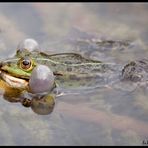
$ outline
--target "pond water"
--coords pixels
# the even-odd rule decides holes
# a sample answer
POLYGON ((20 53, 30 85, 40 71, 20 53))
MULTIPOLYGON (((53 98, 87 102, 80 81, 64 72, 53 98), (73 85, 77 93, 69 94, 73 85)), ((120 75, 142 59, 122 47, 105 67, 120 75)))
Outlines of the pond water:
MULTIPOLYGON (((96 59, 111 62, 123 64, 127 63, 131 60, 143 58, 148 58, 148 45, 147 41, 148 37, 148 32, 147 28, 148 22, 148 3, 61 3, 0 3, 0 58, 3 59, 13 56, 20 41, 26 38, 33 38, 38 41, 41 49, 49 53, 70 52, 80 52, 85 55, 96 59), (116 48, 115 50, 102 51, 92 50, 85 48, 78 49, 67 43, 80 39, 88 39, 96 36, 101 39, 118 40, 130 40, 132 43, 132 48, 128 48, 124 50, 116 48)), ((114 87, 98 88, 87 92, 83 91, 78 93, 72 93, 62 96, 57 97, 55 107, 52 113, 48 115, 39 115, 32 111, 31 108, 26 108, 21 105, 22 104, 7 102, 1 94, 0 107, 0 145, 145 145, 148 140, 148 111, 147 88, 143 87, 135 87, 135 84, 132 83, 120 85, 118 82, 114 87)))

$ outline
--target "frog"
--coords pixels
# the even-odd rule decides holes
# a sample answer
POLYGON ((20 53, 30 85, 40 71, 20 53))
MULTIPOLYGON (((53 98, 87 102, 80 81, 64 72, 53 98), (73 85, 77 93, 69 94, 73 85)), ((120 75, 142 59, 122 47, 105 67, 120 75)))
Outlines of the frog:
MULTIPOLYGON (((101 62, 102 61, 87 58, 77 53, 64 53, 48 54, 39 50, 26 48, 24 43, 23 48, 17 48, 16 53, 13 57, 4 60, 0 62, 0 75, 2 83, 6 83, 3 86, 9 90, 5 92, 5 97, 13 102, 21 102, 23 106, 28 107, 32 106, 32 101, 37 107, 40 103, 33 100, 45 100, 41 102, 46 102, 46 101, 54 103, 57 91, 55 89, 58 87, 66 89, 66 88, 79 89, 84 89, 91 88, 99 83, 104 77, 104 73, 108 74, 110 72, 114 71, 114 65, 101 62), (37 92, 33 93, 31 88, 29 84, 31 76, 35 68, 40 65, 44 65, 48 67, 53 73, 54 78, 54 82, 51 87, 49 91, 45 92, 41 92, 41 94, 37 92), (40 98, 38 99, 31 99, 33 98, 40 98), (18 99, 22 97, 24 99, 18 99), (52 99, 52 101, 47 101, 52 99), (28 96, 29 93, 29 98, 28 96)), ((33 80, 33 75, 32 78, 33 80)))

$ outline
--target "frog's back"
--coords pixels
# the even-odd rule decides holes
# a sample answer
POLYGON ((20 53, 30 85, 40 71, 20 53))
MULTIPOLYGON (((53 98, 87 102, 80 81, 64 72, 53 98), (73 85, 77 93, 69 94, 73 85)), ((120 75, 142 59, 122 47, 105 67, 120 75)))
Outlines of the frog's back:
POLYGON ((88 63, 101 63, 101 61, 100 61, 89 59, 85 57, 84 57, 81 55, 77 53, 58 53, 60 54, 55 54, 49 55, 49 58, 54 61, 55 61, 62 63, 69 64, 73 64, 88 63))

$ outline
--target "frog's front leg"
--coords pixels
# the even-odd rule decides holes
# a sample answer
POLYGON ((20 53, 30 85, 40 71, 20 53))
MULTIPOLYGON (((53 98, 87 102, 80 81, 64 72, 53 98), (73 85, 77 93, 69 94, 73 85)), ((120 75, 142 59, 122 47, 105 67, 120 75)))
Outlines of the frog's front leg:
POLYGON ((0 90, 1 94, 5 100, 9 101, 10 102, 14 102, 15 103, 16 102, 20 102, 20 95, 22 94, 22 90, 15 88, 10 87, 6 82, 0 79, 0 90))

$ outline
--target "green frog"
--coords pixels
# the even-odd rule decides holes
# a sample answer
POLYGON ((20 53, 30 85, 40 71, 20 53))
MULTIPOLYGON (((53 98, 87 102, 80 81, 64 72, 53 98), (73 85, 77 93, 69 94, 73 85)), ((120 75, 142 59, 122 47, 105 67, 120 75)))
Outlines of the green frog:
MULTIPOLYGON (((96 85, 101 82, 103 77, 104 73, 108 73, 109 71, 113 71, 114 67, 114 65, 110 66, 110 64, 105 64, 100 61, 90 59, 86 58, 79 54, 75 53, 66 53, 52 54, 50 55, 38 50, 30 50, 25 47, 21 49, 17 49, 16 55, 13 57, 3 61, 0 64, 0 71, 1 81, 5 81, 4 82, 7 88, 9 87, 9 91, 5 93, 5 97, 14 101, 20 101, 20 99, 19 98, 23 96, 23 99, 21 99, 22 104, 27 107, 29 107, 30 106, 33 99, 26 99, 26 96, 23 95, 27 93, 34 94, 30 97, 35 98, 39 96, 39 99, 36 99, 36 100, 40 100, 42 98, 46 98, 46 101, 51 99, 54 100, 56 96, 54 92, 53 94, 53 90, 58 86, 62 88, 74 88, 72 89, 79 88, 77 89, 83 88, 87 88, 92 87, 96 85), (29 81, 32 74, 32 71, 39 65, 46 65, 53 72, 54 78, 54 82, 52 86, 48 92, 42 95, 40 95, 37 93, 32 93, 32 89, 29 85, 29 81)), ((37 72, 41 74, 40 75, 44 73, 44 69, 42 72, 37 72)), ((53 103, 54 105, 54 101, 49 101, 47 102, 53 103)), ((39 102, 38 104, 34 101, 37 105, 39 105, 39 102)))

